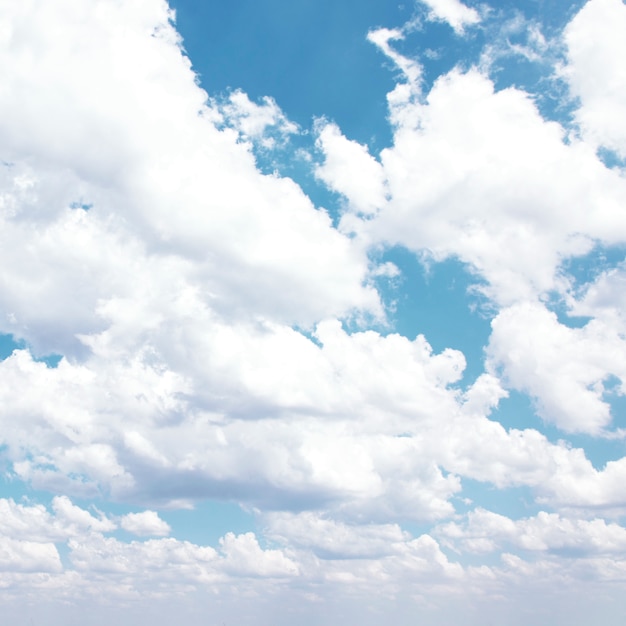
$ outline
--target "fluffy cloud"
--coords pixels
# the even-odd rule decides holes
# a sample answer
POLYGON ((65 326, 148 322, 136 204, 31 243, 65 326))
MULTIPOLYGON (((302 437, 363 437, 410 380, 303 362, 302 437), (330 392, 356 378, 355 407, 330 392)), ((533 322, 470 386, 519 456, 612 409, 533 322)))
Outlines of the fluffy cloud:
MULTIPOLYGON (((280 329, 235 335, 232 328, 224 328, 208 345, 222 375, 216 380, 199 378, 214 386, 196 393, 180 377, 161 365, 136 358, 120 368, 103 359, 92 358, 87 365, 73 365, 64 359, 55 370, 33 361, 26 351, 17 351, 0 365, 3 372, 4 438, 17 475, 41 488, 62 488, 76 494, 95 494, 99 489, 118 497, 140 496, 158 501, 168 497, 175 485, 179 498, 210 495, 230 485, 258 502, 275 499, 283 489, 286 497, 333 499, 341 494, 354 498, 354 507, 380 508, 382 516, 405 506, 405 498, 411 493, 413 516, 437 516, 449 508, 445 498, 458 487, 454 477, 443 478, 433 456, 404 460, 397 455, 423 446, 421 439, 403 438, 432 423, 431 413, 450 413, 456 411, 455 392, 446 388, 457 381, 464 367, 463 357, 453 350, 435 356, 422 336, 411 342, 395 334, 384 338, 372 332, 349 335, 334 321, 317 326, 319 346, 297 333, 280 329), (213 412, 203 404, 232 388, 233 398, 224 398, 213 412), (39 396, 14 393, 21 384, 40 389, 39 396), (302 364, 285 377, 288 363, 302 364), (237 399, 234 394, 237 388, 246 392, 237 399)), ((192 379, 201 373, 189 370, 192 379)))
POLYGON ((45 544, 35 542, 15 540, 9 537, 0 537, 0 554, 2 557, 0 560, 0 567, 1 571, 22 572, 58 572, 61 568, 60 558, 56 547, 50 543, 45 544))
POLYGON ((122 517, 120 524, 123 529, 138 536, 164 536, 169 534, 171 530, 170 526, 159 517, 158 513, 151 511, 145 511, 141 513, 130 513, 122 517))
POLYGON ((511 387, 529 394, 537 400, 539 413, 545 420, 553 422, 563 430, 598 434, 611 423, 610 405, 604 399, 606 381, 613 375, 623 382, 626 378, 626 361, 623 338, 609 327, 595 319, 582 328, 570 328, 558 322, 557 316, 539 305, 522 304, 502 311, 492 322, 493 330, 487 350, 488 367, 499 369, 511 387))
POLYGON ((458 0, 421 0, 430 10, 430 18, 447 22, 453 28, 457 34, 462 34, 464 30, 465 26, 476 24, 480 22, 480 17, 478 12, 473 8, 468 7, 458 0))
POLYGON ((230 94, 226 103, 221 107, 224 114, 222 119, 238 130, 244 139, 253 140, 259 140, 264 149, 274 147, 276 141, 274 137, 269 136, 269 129, 273 129, 278 135, 284 137, 297 132, 297 126, 288 120, 273 99, 267 96, 263 100, 263 104, 259 105, 251 101, 247 94, 239 90, 230 94))
MULTIPOLYGON (((383 150, 379 158, 389 199, 374 216, 365 221, 350 212, 343 219, 342 228, 374 242, 403 245, 419 254, 428 254, 437 260, 457 256, 488 285, 482 290, 498 304, 505 305, 556 290, 565 291, 568 285, 558 270, 564 258, 580 256, 590 251, 597 240, 609 245, 623 241, 626 236, 626 223, 620 208, 626 199, 626 185, 619 172, 606 169, 587 144, 575 141, 565 142, 565 132, 557 123, 544 121, 526 93, 512 88, 496 92, 490 79, 474 69, 464 72, 456 70, 438 80, 423 102, 398 88, 392 95, 392 119, 396 125, 393 147, 383 150)), ((325 180, 358 208, 359 202, 344 181, 350 179, 338 152, 341 142, 326 143, 325 180)), ((358 178, 357 161, 350 177, 358 178)))
POLYGON ((576 113, 576 118, 586 139, 597 145, 616 152, 622 159, 626 157, 626 125, 624 113, 626 109, 626 72, 621 60, 626 54, 626 46, 623 35, 626 24, 626 6, 619 0, 592 0, 585 5, 568 26, 565 32, 565 41, 568 52, 568 64, 563 70, 574 94, 580 99, 580 106, 576 113))
POLYGON ((298 568, 296 564, 279 550, 262 550, 254 534, 248 533, 236 536, 232 533, 227 533, 220 541, 220 547, 225 556, 224 566, 227 571, 239 576, 260 576, 273 577, 292 576, 298 574, 298 568))
POLYGON ((464 524, 453 522, 440 526, 436 534, 453 545, 462 544, 464 550, 475 552, 492 551, 506 544, 510 547, 531 551, 548 552, 574 557, 581 556, 614 554, 623 555, 626 551, 626 529, 614 523, 608 523, 603 519, 584 520, 563 518, 557 514, 541 512, 534 517, 514 521, 504 516, 482 509, 478 509, 468 514, 464 524))
MULTIPOLYGON (((259 174, 249 147, 230 129, 219 130, 220 113, 207 102, 207 94, 197 86, 163 1, 129 6, 103 4, 94 12, 70 0, 52 6, 7 9, 5 36, 0 47, 0 66, 7 80, 0 99, 2 159, 8 184, 2 204, 15 207, 2 229, 7 242, 30 241, 26 247, 3 246, 4 266, 23 267, 23 276, 11 275, 0 297, 12 315, 13 327, 2 326, 9 333, 28 327, 28 341, 45 321, 33 319, 27 311, 47 311, 43 303, 56 300, 45 289, 58 283, 72 285, 78 314, 92 311, 92 320, 67 325, 81 333, 99 326, 93 312, 111 302, 127 304, 137 280, 158 291, 154 277, 141 276, 142 255, 145 263, 168 258, 179 265, 191 262, 192 284, 201 282, 203 303, 233 316, 254 309, 255 314, 307 325, 323 316, 363 309, 380 314, 376 292, 364 285, 368 264, 363 249, 333 229, 329 216, 314 207, 292 180, 259 174), (76 261, 85 254, 72 243, 87 246, 94 238, 99 240, 86 267, 76 261), (67 207, 78 202, 93 206, 86 215, 69 215, 67 207), (120 272, 110 264, 123 257, 130 271, 120 272), (125 23, 125 36, 120 35, 118 24, 125 23), (119 254, 105 254, 112 244, 119 254), (35 204, 37 211, 25 210, 35 204)), ((249 124, 271 105, 252 110, 234 93, 231 114, 240 122, 249 124)), ((178 267, 176 281, 186 282, 178 267)), ((56 298, 58 310, 68 299, 56 298)), ((281 115, 272 108, 270 122, 281 115)))
POLYGON ((368 152, 366 147, 345 138, 335 124, 327 124, 320 127, 318 138, 318 147, 326 154, 326 162, 316 170, 317 176, 329 186, 341 193, 353 203, 353 211, 370 215, 385 204, 384 176, 381 166, 368 152))

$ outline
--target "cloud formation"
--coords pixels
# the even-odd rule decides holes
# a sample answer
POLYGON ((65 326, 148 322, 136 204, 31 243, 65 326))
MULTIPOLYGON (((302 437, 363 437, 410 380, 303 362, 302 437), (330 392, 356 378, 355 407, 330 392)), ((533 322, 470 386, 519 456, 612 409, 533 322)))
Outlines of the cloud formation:
MULTIPOLYGON (((571 122, 549 118, 520 86, 501 87, 481 66, 455 66, 427 87, 421 61, 399 50, 410 29, 375 29, 367 36, 402 73, 388 99, 392 144, 378 153, 346 136, 335 122, 318 119, 311 131, 311 176, 341 198, 335 215, 316 205, 295 181, 279 173, 263 173, 258 150, 288 149, 291 135, 306 136, 269 96, 257 103, 240 89, 219 100, 203 91, 184 53, 171 10, 163 0, 83 4, 80 0, 2 4, 0 119, 0 331, 16 348, 0 365, 0 450, 6 484, 36 491, 34 495, 0 498, 0 585, 8 591, 6 606, 37 594, 43 602, 166 602, 204 592, 263 606, 266 597, 289 610, 346 601, 353 616, 365 602, 372 615, 395 603, 443 609, 451 596, 460 607, 468 597, 501 598, 567 582, 574 591, 623 580, 626 456, 593 463, 584 443, 624 438, 617 403, 625 394, 623 262, 593 262, 626 244, 625 109, 621 28, 626 10, 619 0, 590 0, 562 31, 565 57, 550 80, 563 81, 577 100, 571 122), (425 264, 459 260, 492 326, 480 375, 466 376, 467 356, 452 347, 434 349, 424 333, 406 337, 393 331, 386 280, 404 278, 384 253, 401 246, 425 264), (253 531, 228 531, 212 544, 184 539, 167 512, 209 501, 238 503, 258 527, 253 531), (540 420, 516 429, 498 410, 514 391, 528 395, 540 420), (481 501, 523 490, 530 510, 519 516, 481 501)), ((483 19, 477 10, 455 1, 426 1, 434 19, 447 21, 458 36, 483 19)))

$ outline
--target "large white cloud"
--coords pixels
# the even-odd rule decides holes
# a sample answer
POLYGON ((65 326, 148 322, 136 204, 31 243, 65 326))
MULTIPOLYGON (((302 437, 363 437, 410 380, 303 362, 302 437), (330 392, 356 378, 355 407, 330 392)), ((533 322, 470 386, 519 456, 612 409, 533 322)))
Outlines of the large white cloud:
MULTIPOLYGON (((423 101, 397 88, 392 100, 392 121, 396 124, 393 147, 381 151, 380 164, 389 199, 373 217, 363 221, 350 212, 344 217, 342 227, 366 237, 368 241, 401 244, 418 253, 427 253, 438 259, 457 256, 489 284, 483 290, 498 304, 508 304, 567 287, 558 270, 564 258, 584 255, 598 240, 609 245, 621 242, 626 236, 626 222, 621 208, 626 200, 626 184, 618 172, 605 168, 588 145, 575 140, 565 143, 565 132, 558 124, 544 120, 526 93, 512 88, 496 92, 490 79, 475 70, 464 72, 456 70, 439 79, 423 101)), ((351 177, 337 152, 341 142, 322 142, 328 154, 323 170, 325 178, 335 191, 345 194, 358 210, 359 201, 348 181, 359 178, 359 162, 355 160, 351 177)))
MULTIPOLYGON (((129 246, 143 248, 147 257, 169 255, 192 261, 195 281, 201 281, 203 298, 230 315, 255 310, 255 314, 308 325, 323 315, 343 314, 355 308, 380 313, 376 292, 364 285, 368 263, 362 248, 333 229, 329 216, 317 209, 292 181, 258 173, 249 147, 233 130, 217 130, 221 114, 207 102, 207 95, 197 85, 188 60, 183 56, 165 2, 119 5, 103 3, 95 11, 69 0, 51 5, 27 5, 6 9, 6 27, 0 50, 0 68, 5 78, 0 99, 2 160, 8 164, 3 175, 15 184, 5 192, 4 204, 17 206, 3 229, 8 240, 33 240, 19 252, 3 246, 3 266, 23 267, 22 290, 29 292, 31 309, 45 311, 44 301, 53 300, 45 287, 61 280, 78 290, 77 306, 91 308, 132 289, 133 271, 121 275, 111 265, 117 255, 93 254, 88 273, 70 244, 54 243, 59 236, 83 241, 95 235, 104 242, 114 232, 126 240, 120 257, 129 246), (66 207, 77 201, 94 206, 68 234, 66 207), (116 283, 89 280, 88 275, 113 272, 116 283), (17 193, 39 209, 29 212, 17 193), (54 268, 61 276, 54 281, 54 268)), ((38 324, 18 308, 20 293, 4 291, 4 299, 12 302, 15 323, 36 333, 38 324)), ((242 118, 241 103, 233 115, 242 118)))

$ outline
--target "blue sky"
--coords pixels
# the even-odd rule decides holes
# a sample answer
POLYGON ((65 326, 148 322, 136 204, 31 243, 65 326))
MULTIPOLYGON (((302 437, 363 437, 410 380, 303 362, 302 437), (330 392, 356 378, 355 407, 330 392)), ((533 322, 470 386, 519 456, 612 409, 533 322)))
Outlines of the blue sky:
POLYGON ((469 2, 457 0, 251 2, 39 0, 0 6, 0 256, 0 604, 8 624, 207 624, 463 624, 623 624, 626 611, 621 586, 626 565, 626 420, 626 78, 624 71, 626 8, 622 0, 469 2))

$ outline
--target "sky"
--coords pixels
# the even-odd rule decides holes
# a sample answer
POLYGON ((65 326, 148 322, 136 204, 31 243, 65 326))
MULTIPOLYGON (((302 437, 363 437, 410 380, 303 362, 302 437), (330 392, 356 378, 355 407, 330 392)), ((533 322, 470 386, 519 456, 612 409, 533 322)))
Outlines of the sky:
POLYGON ((626 617, 626 69, 626 6, 623 1, 299 0, 173 0, 0 0, 0 611, 7 626, 166 626, 175 621, 186 626, 369 626, 622 625, 626 617))

